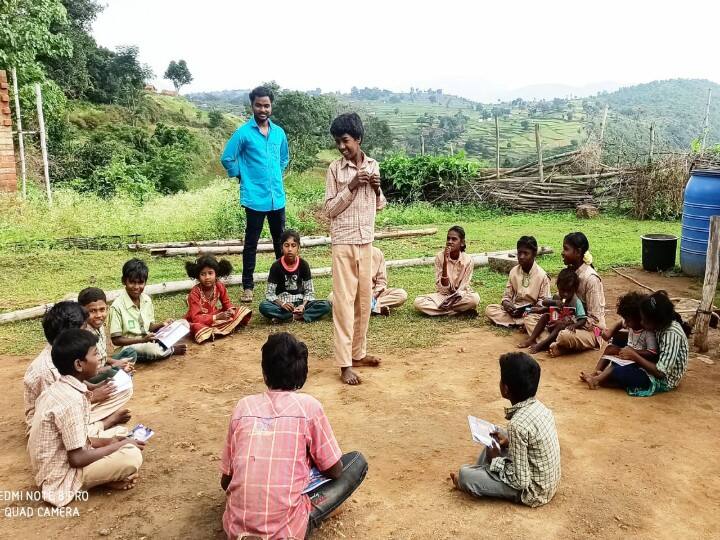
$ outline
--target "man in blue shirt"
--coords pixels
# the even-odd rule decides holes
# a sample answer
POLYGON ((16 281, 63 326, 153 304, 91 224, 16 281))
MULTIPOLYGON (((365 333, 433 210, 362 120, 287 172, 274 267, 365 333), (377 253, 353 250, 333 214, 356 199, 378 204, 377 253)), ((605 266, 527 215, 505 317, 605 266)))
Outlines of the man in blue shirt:
POLYGON ((273 92, 269 88, 261 86, 252 90, 249 96, 253 112, 253 118, 237 129, 227 143, 220 161, 227 171, 229 177, 237 177, 240 184, 240 204, 244 207, 246 215, 246 224, 243 255, 243 274, 242 278, 244 291, 241 300, 245 302, 252 302, 254 285, 253 274, 255 269, 257 246, 266 216, 272 237, 276 259, 280 258, 282 254, 280 238, 285 226, 285 194, 283 182, 283 174, 289 162, 288 142, 284 129, 269 120, 272 113, 273 92))

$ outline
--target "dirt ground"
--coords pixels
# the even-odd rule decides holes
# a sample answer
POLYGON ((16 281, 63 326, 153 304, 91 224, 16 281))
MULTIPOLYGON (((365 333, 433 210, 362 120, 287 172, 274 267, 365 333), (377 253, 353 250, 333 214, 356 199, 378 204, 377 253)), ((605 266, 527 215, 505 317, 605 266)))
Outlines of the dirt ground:
MULTIPOLYGON (((622 391, 605 390, 591 391, 577 380, 578 371, 595 366, 597 352, 555 359, 539 354, 543 372, 538 397, 555 412, 562 451, 562 483, 552 503, 537 509, 488 500, 477 500, 451 489, 447 473, 473 461, 480 448, 470 440, 466 416, 470 414, 502 423, 504 403, 498 392, 498 355, 513 349, 519 337, 483 327, 446 337, 445 343, 430 350, 404 350, 385 356, 382 368, 363 370, 364 385, 354 388, 340 385, 330 359, 311 356, 310 374, 304 390, 322 401, 343 450, 362 450, 370 464, 367 480, 337 515, 329 520, 313 538, 414 539, 467 538, 620 538, 720 538, 718 471, 720 467, 720 364, 717 352, 718 331, 713 331, 712 365, 693 356, 686 376, 678 390, 650 398, 630 398, 622 391)), ((22 376, 30 357, 0 358, 0 377, 8 382, 0 398, 0 498, 5 516, 0 522, 0 538, 60 537, 128 539, 155 538, 224 538, 221 523, 225 497, 219 486, 218 459, 231 409, 240 397, 264 390, 259 363, 260 342, 241 335, 192 349, 187 357, 141 368, 136 376, 132 423, 141 422, 153 427, 157 434, 147 446, 139 486, 131 492, 91 492, 89 500, 72 504, 80 517, 39 517, 43 503, 10 502, 5 491, 34 490, 22 427, 22 376), (7 517, 27 505, 34 509, 34 517, 7 517)), ((698 284, 683 278, 667 278, 631 270, 632 275, 653 288, 667 288, 672 295, 700 296, 698 284)), ((604 277, 609 310, 613 313, 617 295, 634 287, 613 274, 604 277)))

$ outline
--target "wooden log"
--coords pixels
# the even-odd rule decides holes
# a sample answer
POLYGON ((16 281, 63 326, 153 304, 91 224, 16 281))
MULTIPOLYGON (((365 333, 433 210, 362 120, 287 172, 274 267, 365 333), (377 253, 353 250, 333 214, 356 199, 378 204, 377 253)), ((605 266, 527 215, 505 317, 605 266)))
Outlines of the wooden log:
MULTIPOLYGON (((55 303, 48 303, 36 307, 0 314, 0 325, 15 322, 42 317, 55 303)), ((152 284, 145 287, 144 292, 152 296, 162 294, 181 292, 189 290, 198 282, 190 279, 152 284)), ((394 268, 430 265, 434 264, 435 256, 411 259, 391 260, 385 262, 388 267, 394 268)), ((516 249, 482 253, 470 255, 473 260, 475 267, 487 266, 489 257, 516 253, 516 249)), ((330 267, 312 268, 312 277, 322 277, 331 275, 332 271, 330 267)), ((240 285, 242 281, 242 274, 234 274, 222 280, 225 285, 240 285)), ((119 289, 105 292, 109 303, 120 295, 124 289, 119 289)), ((259 282, 267 281, 268 273, 254 273, 254 281, 259 282)), ((553 254, 552 248, 543 245, 538 251, 538 255, 553 254)), ((78 295, 71 293, 62 298, 65 300, 76 300, 78 295)))
MULTIPOLYGON (((128 244, 128 250, 135 251, 149 251, 155 249, 192 247, 197 246, 206 246, 211 247, 231 245, 243 245, 244 239, 224 239, 222 240, 188 241, 182 242, 148 243, 136 243, 128 244)), ((261 238, 258 242, 258 244, 268 244, 272 243, 272 239, 268 238, 261 238)))
MULTIPOLYGON (((245 247, 241 244, 229 244, 213 246, 212 245, 183 247, 167 247, 150 249, 151 255, 167 257, 174 256, 197 255, 201 253, 217 255, 223 255, 242 254, 245 247)), ((400 230, 380 231, 375 234, 376 239, 398 238, 414 236, 422 236, 433 235, 437 233, 437 228, 429 228, 427 229, 400 230)), ((331 244, 331 238, 328 236, 312 236, 308 237, 301 237, 301 247, 309 247, 327 245, 331 244)), ((272 252, 274 248, 272 243, 269 241, 258 245, 257 252, 272 252)))
POLYGON ((709 325, 712 312, 712 305, 717 287, 718 275, 720 268, 720 216, 712 216, 710 219, 709 241, 706 256, 706 266, 701 303, 697 313, 694 330, 694 343, 700 352, 706 352, 708 348, 707 338, 709 325))

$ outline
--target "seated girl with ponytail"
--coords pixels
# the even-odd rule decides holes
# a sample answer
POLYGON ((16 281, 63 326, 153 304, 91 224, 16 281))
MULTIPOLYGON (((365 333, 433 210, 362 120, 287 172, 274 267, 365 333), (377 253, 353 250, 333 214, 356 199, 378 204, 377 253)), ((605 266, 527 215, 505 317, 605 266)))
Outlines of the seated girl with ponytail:
POLYGON ((218 278, 226 277, 232 273, 232 266, 230 262, 224 259, 219 261, 211 255, 202 255, 194 262, 186 262, 186 270, 189 277, 198 280, 198 284, 192 288, 187 298, 188 306, 188 311, 184 318, 190 323, 191 333, 197 343, 201 343, 209 339, 230 334, 240 325, 245 326, 249 323, 252 313, 248 308, 233 306, 229 298, 226 287, 218 278))
MULTIPOLYGON (((600 277, 592 265, 592 257, 589 250, 589 243, 587 237, 581 232, 574 232, 564 236, 562 256, 566 266, 575 271, 580 281, 576 294, 584 306, 586 317, 585 325, 579 328, 569 328, 560 331, 555 342, 550 345, 549 352, 552 356, 558 356, 564 354, 598 348, 600 344, 600 336, 606 327, 605 316, 605 298, 603 285, 600 277)), ((531 314, 526 317, 525 326, 528 333, 532 335, 535 325, 539 323, 540 316, 536 314, 531 314)), ((548 335, 542 334, 539 339, 546 339, 548 335)))
POLYGON ((658 291, 643 299, 640 305, 641 324, 645 330, 656 333, 658 349, 657 363, 647 359, 638 353, 632 353, 630 358, 634 363, 623 366, 615 366, 611 375, 611 381, 626 390, 632 396, 645 397, 675 389, 687 370, 689 350, 689 346, 687 337, 690 333, 690 327, 674 309, 674 305, 665 291, 658 291))

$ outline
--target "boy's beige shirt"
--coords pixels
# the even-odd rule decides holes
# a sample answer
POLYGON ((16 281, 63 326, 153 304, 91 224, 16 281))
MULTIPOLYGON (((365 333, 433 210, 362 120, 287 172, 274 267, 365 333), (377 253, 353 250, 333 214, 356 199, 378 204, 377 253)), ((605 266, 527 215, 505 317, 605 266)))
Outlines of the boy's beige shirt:
POLYGON ((85 384, 71 376, 63 375, 38 398, 27 447, 36 484, 41 488, 43 500, 60 507, 67 505, 82 486, 82 469, 70 467, 67 452, 88 445, 88 425, 90 413, 89 392, 85 384))
POLYGON ((377 161, 363 154, 363 162, 359 168, 352 162, 344 158, 336 160, 330 164, 326 177, 325 210, 330 220, 330 227, 332 244, 351 245, 361 245, 371 243, 374 238, 374 229, 376 212, 385 207, 387 201, 381 189, 378 195, 369 184, 361 184, 352 192, 348 187, 350 182, 360 170, 365 169, 370 175, 379 174, 379 166, 377 161))

